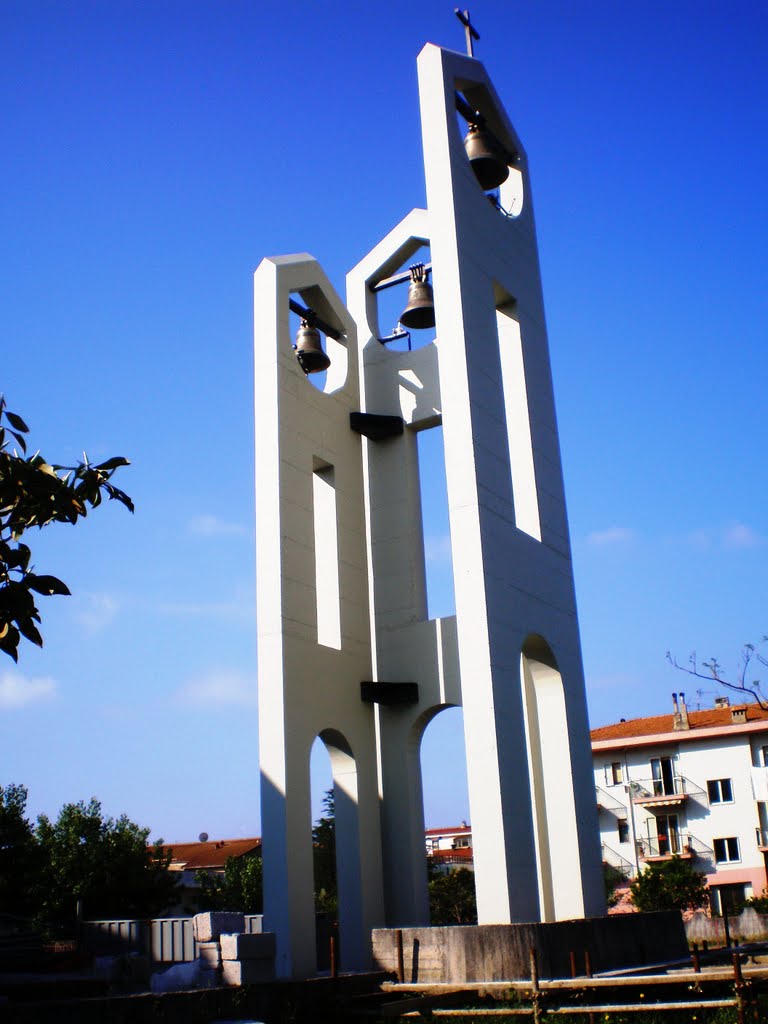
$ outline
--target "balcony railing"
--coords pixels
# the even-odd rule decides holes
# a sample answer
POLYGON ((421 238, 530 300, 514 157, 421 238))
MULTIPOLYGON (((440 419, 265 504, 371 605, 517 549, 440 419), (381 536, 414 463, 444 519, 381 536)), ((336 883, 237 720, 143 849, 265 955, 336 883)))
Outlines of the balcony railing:
POLYGON ((636 870, 633 864, 606 844, 602 842, 602 854, 603 862, 609 865, 624 876, 628 881, 633 880, 636 875, 636 870))
POLYGON ((473 853, 472 848, 460 848, 452 850, 440 850, 428 851, 428 859, 436 864, 470 866, 473 862, 473 853))
POLYGON ((713 853, 712 849, 690 833, 675 832, 654 837, 641 838, 637 840, 637 847, 638 855, 642 860, 668 859, 675 855, 684 858, 705 857, 711 857, 713 853))
POLYGON ((685 777, 678 775, 669 780, 657 779, 647 779, 632 781, 630 785, 634 804, 666 806, 681 803, 691 798, 707 806, 708 800, 706 792, 700 787, 685 777))
POLYGON ((598 809, 602 809, 616 816, 626 817, 628 808, 611 794, 599 786, 595 786, 598 809))

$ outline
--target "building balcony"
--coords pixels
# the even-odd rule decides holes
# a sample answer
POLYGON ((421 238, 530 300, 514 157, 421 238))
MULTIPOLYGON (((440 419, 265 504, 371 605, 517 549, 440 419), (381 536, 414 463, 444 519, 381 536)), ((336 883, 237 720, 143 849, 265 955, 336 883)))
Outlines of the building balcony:
POLYGON ((602 842, 602 857, 604 864, 608 865, 622 875, 628 881, 632 881, 636 875, 636 870, 633 864, 606 844, 602 842))
POLYGON ((713 856, 713 851, 697 838, 689 833, 669 833, 671 834, 637 839, 637 850, 639 858, 647 862, 652 862, 668 860, 677 855, 683 859, 692 859, 698 857, 709 857, 713 856))
POLYGON ((759 850, 764 853, 768 853, 768 829, 762 829, 758 827, 756 830, 757 845, 759 850))
POLYGON ((603 810, 618 817, 627 817, 627 807, 620 801, 608 792, 599 786, 595 786, 598 810, 603 810))
POLYGON ((690 780, 682 776, 676 776, 669 780, 649 779, 630 782, 633 803, 649 808, 662 807, 679 807, 686 803, 690 798, 708 805, 708 799, 705 791, 690 780))

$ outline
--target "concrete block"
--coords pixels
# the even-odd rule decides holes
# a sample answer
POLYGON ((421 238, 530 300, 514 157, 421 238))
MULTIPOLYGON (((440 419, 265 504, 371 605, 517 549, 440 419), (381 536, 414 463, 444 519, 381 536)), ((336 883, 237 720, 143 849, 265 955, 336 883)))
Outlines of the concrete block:
POLYGON ((274 959, 276 948, 274 933, 266 933, 248 934, 241 933, 237 934, 222 934, 221 939, 221 958, 225 961, 274 959))
POLYGON ((201 942, 198 947, 199 959, 206 965, 213 968, 218 968, 221 961, 221 948, 218 941, 201 942))
POLYGON ((227 960, 222 962, 222 980, 225 985, 236 986, 274 980, 275 975, 274 964, 273 960, 249 960, 243 961, 227 960))
POLYGON ((196 940, 203 943, 217 940, 222 932, 236 932, 244 930, 244 915, 240 913, 224 912, 207 912, 198 914, 193 917, 193 933, 196 940))

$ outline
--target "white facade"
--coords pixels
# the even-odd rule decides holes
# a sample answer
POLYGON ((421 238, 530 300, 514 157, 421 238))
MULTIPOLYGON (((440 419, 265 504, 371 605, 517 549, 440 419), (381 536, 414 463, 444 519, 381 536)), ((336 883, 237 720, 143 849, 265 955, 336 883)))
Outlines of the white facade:
POLYGON ((264 840, 265 926, 277 933, 279 975, 308 975, 315 969, 309 759, 317 736, 329 750, 334 781, 342 967, 366 967, 372 927, 428 924, 420 745, 427 723, 445 707, 463 706, 479 922, 553 921, 600 914, 604 903, 589 757, 589 737, 570 548, 527 157, 482 65, 474 59, 427 45, 418 60, 428 210, 413 210, 348 275, 345 307, 317 262, 307 254, 264 259, 255 274, 256 514, 260 757, 264 840), (443 423, 456 616, 428 619, 416 433, 443 423), (390 326, 379 324, 377 289, 425 245, 430 247, 437 337, 412 351, 393 351, 380 341, 390 326), (467 157, 457 116, 457 91, 486 120, 514 165, 501 190, 502 210, 488 202, 467 157), (308 382, 290 346, 290 301, 320 317, 339 339, 325 338, 331 365, 322 391, 308 382), (389 436, 375 436, 383 416, 398 427, 389 436))
POLYGON ((649 864, 681 855, 707 876, 715 912, 761 892, 766 886, 768 769, 768 714, 754 705, 688 712, 683 700, 674 714, 620 723, 592 731, 594 774, 604 861, 632 877, 649 864))

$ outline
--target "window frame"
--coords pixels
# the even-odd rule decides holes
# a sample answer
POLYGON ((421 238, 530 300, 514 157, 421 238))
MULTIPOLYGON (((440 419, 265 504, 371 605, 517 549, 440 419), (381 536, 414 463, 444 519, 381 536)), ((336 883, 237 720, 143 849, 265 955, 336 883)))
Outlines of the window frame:
POLYGON ((729 836, 727 837, 718 837, 713 839, 713 847, 716 864, 729 864, 742 862, 739 838, 738 836, 729 836), (718 844, 723 844, 722 849, 726 855, 723 857, 718 856, 718 844), (733 847, 735 847, 736 857, 732 856, 733 847))
POLYGON ((710 804, 727 804, 734 803, 733 788, 733 783, 731 778, 707 779, 707 793, 710 804), (727 797, 723 795, 724 791, 723 784, 726 784, 730 795, 727 797), (717 793, 716 797, 713 793, 717 793))
POLYGON ((623 766, 621 761, 604 763, 604 774, 606 785, 611 786, 622 785, 624 782, 624 773, 623 766))

